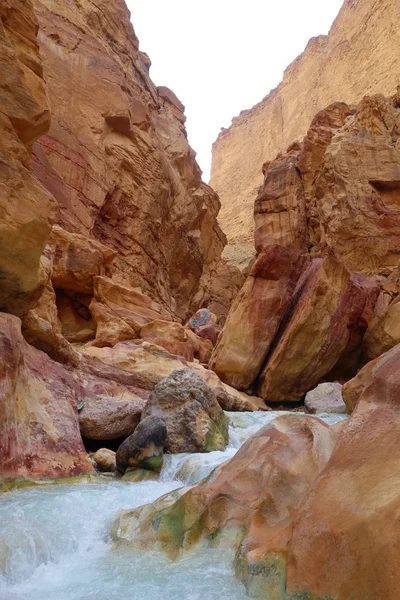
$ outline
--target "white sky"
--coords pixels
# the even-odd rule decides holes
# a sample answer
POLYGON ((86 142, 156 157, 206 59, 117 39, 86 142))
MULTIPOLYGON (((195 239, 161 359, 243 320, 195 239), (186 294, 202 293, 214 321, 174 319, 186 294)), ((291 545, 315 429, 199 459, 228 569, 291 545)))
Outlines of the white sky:
POLYGON ((327 33, 344 0, 126 0, 131 12, 135 31, 140 41, 140 49, 148 53, 152 61, 151 76, 156 85, 165 85, 173 90, 186 107, 188 140, 197 153, 197 159, 203 171, 203 180, 208 181, 211 159, 211 146, 217 137, 221 127, 228 127, 232 118, 261 100, 266 94, 280 82, 284 70, 296 56, 300 54, 311 37, 327 33))

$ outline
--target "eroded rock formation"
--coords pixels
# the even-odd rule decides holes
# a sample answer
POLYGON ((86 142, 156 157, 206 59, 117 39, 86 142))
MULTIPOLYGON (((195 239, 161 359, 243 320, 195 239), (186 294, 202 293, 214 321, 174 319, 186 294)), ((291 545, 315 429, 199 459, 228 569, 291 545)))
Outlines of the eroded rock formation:
POLYGON ((400 594, 399 580, 394 574, 399 560, 398 525, 400 507, 399 498, 400 481, 397 466, 399 458, 399 378, 400 346, 383 355, 366 381, 352 417, 342 432, 329 463, 299 510, 295 520, 287 560, 287 589, 293 593, 307 590, 312 598, 330 597, 340 600, 346 600, 351 597, 395 600, 400 594))
POLYGON ((333 102, 343 101, 349 104, 357 104, 365 94, 381 93, 387 95, 393 94, 400 80, 400 65, 398 59, 398 49, 400 41, 398 22, 400 7, 399 0, 346 0, 328 35, 311 39, 303 53, 286 69, 282 83, 252 109, 244 111, 234 119, 230 128, 222 131, 213 147, 213 156, 211 184, 220 196, 222 206, 219 218, 229 243, 225 253, 234 264, 245 266, 253 252, 253 235, 254 227, 252 215, 254 199, 262 182, 261 165, 273 159, 278 151, 285 150, 290 144, 304 136, 311 121, 317 112, 333 102))
POLYGON ((78 475, 93 471, 91 463, 83 445, 79 429, 77 405, 82 398, 82 389, 66 369, 50 359, 47 355, 27 344, 21 335, 21 321, 12 315, 0 314, 0 470, 2 475, 19 478, 30 477, 45 479, 78 475))
MULTIPOLYGON (((58 289, 93 294, 93 276, 109 275, 115 284, 134 289, 162 305, 173 319, 188 318, 197 308, 209 306, 221 317, 225 314, 235 291, 235 277, 239 276, 220 259, 226 240, 216 220, 220 205, 217 195, 201 179, 201 173, 186 137, 184 107, 168 88, 156 88, 150 79, 148 57, 141 53, 124 0, 107 1, 55 2, 48 0, 33 0, 40 27, 39 39, 52 114, 52 124, 49 132, 35 145, 34 166, 36 174, 56 199, 60 210, 58 221, 60 257, 54 275, 53 286, 58 289)), ((94 312, 102 319, 97 305, 94 312)))
POLYGON ((31 0, 3 0, 0 4, 0 159, 2 167, 0 174, 0 310, 22 316, 35 304, 43 289, 44 283, 41 279, 39 267, 40 258, 48 239, 56 214, 56 204, 50 193, 46 191, 36 178, 30 165, 30 146, 50 127, 50 115, 43 79, 43 69, 36 37, 38 27, 31 0))

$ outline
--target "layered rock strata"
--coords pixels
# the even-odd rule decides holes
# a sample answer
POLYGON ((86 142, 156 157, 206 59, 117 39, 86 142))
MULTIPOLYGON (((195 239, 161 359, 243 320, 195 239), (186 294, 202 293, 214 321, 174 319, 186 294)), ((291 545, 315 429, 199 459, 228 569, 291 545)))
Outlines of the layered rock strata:
POLYGON ((39 270, 40 258, 48 239, 56 214, 56 204, 50 193, 45 190, 33 173, 30 163, 30 151, 32 144, 50 127, 50 115, 43 78, 43 68, 36 37, 38 27, 31 0, 3 0, 0 4, 0 161, 2 166, 0 173, 0 309, 22 317, 35 303, 43 290, 44 283, 41 279, 39 270))
POLYGON ((82 390, 69 372, 42 352, 28 345, 23 338, 21 332, 21 321, 12 315, 0 314, 0 353, 1 357, 0 384, 0 470, 2 475, 19 478, 30 477, 43 479, 73 476, 94 471, 92 465, 82 443, 79 427, 77 406, 82 397, 82 390))
POLYGON ((54 288, 83 293, 93 293, 93 276, 106 275, 119 285, 135 288, 163 306, 174 319, 188 318, 199 306, 209 306, 220 316, 224 315, 235 292, 235 273, 220 259, 226 240, 216 220, 220 205, 217 195, 201 179, 201 172, 186 138, 184 108, 169 88, 156 88, 150 79, 148 57, 141 52, 124 2, 59 2, 35 0, 34 4, 40 27, 39 38, 52 113, 52 126, 34 147, 34 166, 36 174, 57 200, 59 207, 58 225, 65 231, 63 258, 71 277, 61 279, 55 274, 54 288), (115 257, 101 274, 96 270, 101 250, 115 257), (75 275, 87 271, 86 290, 77 289, 75 275), (74 249, 82 238, 94 250, 85 254, 74 249), (72 253, 64 253, 68 242, 72 253), (78 258, 79 267, 75 264, 74 253, 78 258))
POLYGON ((285 150, 289 144, 302 138, 315 114, 329 104, 340 100, 350 104, 357 104, 365 94, 381 93, 387 95, 393 94, 400 79, 400 65, 398 59, 398 49, 400 41, 398 22, 400 11, 399 0, 346 0, 328 35, 311 39, 305 50, 286 70, 281 84, 253 108, 242 112, 232 123, 231 127, 222 131, 213 147, 211 184, 220 196, 222 205, 219 219, 229 242, 226 253, 234 264, 245 266, 253 253, 252 242, 254 228, 252 214, 254 199, 262 182, 261 165, 274 158, 277 152, 285 150))
POLYGON ((354 111, 342 103, 332 104, 316 115, 302 143, 291 145, 287 151, 265 166, 265 180, 255 203, 255 242, 257 251, 273 243, 308 251, 313 256, 332 255, 351 272, 388 275, 397 267, 400 242, 399 210, 398 203, 400 196, 400 94, 387 98, 381 95, 365 96, 354 111))

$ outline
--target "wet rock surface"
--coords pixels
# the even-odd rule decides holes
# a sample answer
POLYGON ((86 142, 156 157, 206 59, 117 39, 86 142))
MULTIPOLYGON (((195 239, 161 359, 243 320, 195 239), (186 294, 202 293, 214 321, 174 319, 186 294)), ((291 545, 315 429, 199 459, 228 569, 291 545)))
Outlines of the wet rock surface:
POLYGON ((142 414, 142 418, 157 416, 164 419, 167 429, 166 451, 171 453, 184 452, 207 452, 224 449, 228 440, 228 425, 226 417, 220 406, 212 389, 206 384, 202 378, 189 369, 175 370, 167 377, 161 380, 150 393, 149 399, 142 414))
POLYGON ((163 459, 163 453, 167 438, 167 429, 165 420, 158 416, 151 415, 143 418, 136 428, 135 432, 126 439, 119 447, 116 454, 116 462, 117 468, 120 473, 124 474, 128 470, 143 469, 157 472, 161 470, 163 459))

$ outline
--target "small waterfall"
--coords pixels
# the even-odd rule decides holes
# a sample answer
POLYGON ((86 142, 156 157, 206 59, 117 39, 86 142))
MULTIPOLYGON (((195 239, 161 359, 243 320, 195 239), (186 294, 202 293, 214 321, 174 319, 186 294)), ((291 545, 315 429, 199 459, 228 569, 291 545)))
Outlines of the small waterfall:
MULTIPOLYGON (((0 498, 0 600, 143 600, 210 600, 224 598, 238 600, 246 598, 243 586, 236 580, 231 569, 231 558, 211 551, 190 553, 173 564, 163 555, 154 553, 135 553, 111 550, 109 535, 110 526, 120 511, 152 502, 162 495, 182 486, 195 484, 209 474, 216 467, 232 457, 246 440, 280 413, 271 411, 263 413, 227 413, 230 421, 229 445, 225 451, 205 454, 180 454, 167 456, 158 482, 131 483, 105 478, 103 483, 68 485, 40 486, 3 494, 0 498)), ((330 425, 343 419, 345 415, 328 415, 322 416, 330 425)))

